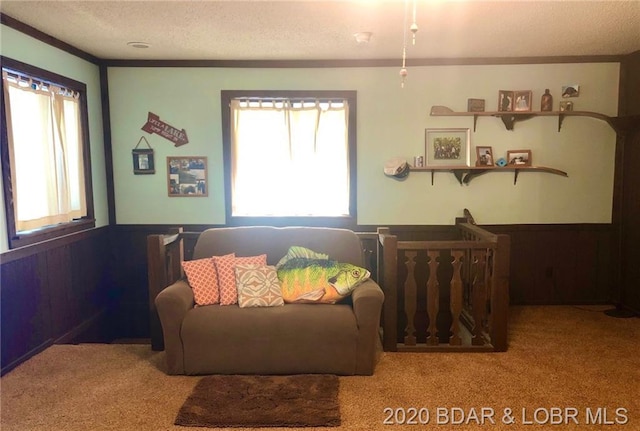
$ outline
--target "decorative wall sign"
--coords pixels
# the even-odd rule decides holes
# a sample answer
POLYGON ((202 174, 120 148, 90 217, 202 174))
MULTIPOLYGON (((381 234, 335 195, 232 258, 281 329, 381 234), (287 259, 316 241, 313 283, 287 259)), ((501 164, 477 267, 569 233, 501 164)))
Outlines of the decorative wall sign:
POLYGON ((167 173, 168 197, 204 197, 208 196, 207 170, 207 157, 167 157, 167 173))
POLYGON ((148 119, 141 129, 146 132, 151 134, 155 133, 173 142, 175 147, 187 144, 189 141, 185 129, 180 130, 160 120, 159 116, 150 112, 148 114, 148 119))
POLYGON ((138 142, 136 146, 132 151, 133 164, 134 174, 155 174, 154 157, 154 150, 153 150, 144 136, 142 136, 138 142), (138 148, 142 141, 144 141, 148 148, 138 148))

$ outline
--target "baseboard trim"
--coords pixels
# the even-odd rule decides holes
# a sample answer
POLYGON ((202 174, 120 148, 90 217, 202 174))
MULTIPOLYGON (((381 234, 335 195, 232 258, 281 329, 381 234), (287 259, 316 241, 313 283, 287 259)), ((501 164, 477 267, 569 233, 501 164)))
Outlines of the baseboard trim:
POLYGON ((82 334, 86 332, 98 322, 103 319, 107 316, 107 309, 103 308, 95 314, 67 332, 61 336, 56 339, 53 344, 73 344, 82 334))
POLYGON ((3 376, 27 360, 54 344, 53 339, 49 339, 38 346, 15 360, 4 367, 0 371, 0 376, 3 376))

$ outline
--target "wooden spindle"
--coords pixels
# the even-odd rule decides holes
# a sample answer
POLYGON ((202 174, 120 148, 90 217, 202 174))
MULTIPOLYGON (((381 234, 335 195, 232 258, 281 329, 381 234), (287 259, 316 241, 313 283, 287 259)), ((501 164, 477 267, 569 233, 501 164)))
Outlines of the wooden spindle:
POLYGON ((439 255, 438 251, 429 250, 427 254, 429 259, 429 278, 427 284, 427 310, 429 321, 427 343, 429 345, 435 345, 439 344, 437 329, 437 317, 439 310, 439 284, 437 278, 437 271, 439 263, 437 259, 439 255))
POLYGON ((465 253, 464 250, 452 250, 451 254, 453 258, 452 264, 453 268, 453 274, 450 285, 450 308, 452 316, 451 330, 452 334, 449 340, 449 344, 458 346, 462 344, 462 340, 460 336, 460 315, 462 310, 463 292, 463 285, 461 275, 462 260, 465 253))
POLYGON ((398 330, 397 321, 397 284, 398 262, 397 237, 390 234, 389 228, 378 228, 379 238, 379 250, 377 255, 381 257, 382 285, 385 297, 383 305, 384 320, 383 333, 383 347, 385 351, 397 351, 398 330))
POLYGON ((487 250, 473 250, 473 254, 474 276, 472 286, 472 313, 474 321, 474 326, 472 330, 472 345, 484 345, 485 341, 483 336, 484 324, 486 313, 486 288, 488 275, 487 266, 487 250))
POLYGON ((415 278, 415 260, 417 255, 417 251, 407 251, 405 255, 407 259, 405 265, 407 269, 407 275, 404 287, 404 303, 405 313, 407 320, 407 324, 405 330, 404 345, 416 346, 416 338, 415 334, 416 330, 414 321, 417 307, 417 286, 415 278))

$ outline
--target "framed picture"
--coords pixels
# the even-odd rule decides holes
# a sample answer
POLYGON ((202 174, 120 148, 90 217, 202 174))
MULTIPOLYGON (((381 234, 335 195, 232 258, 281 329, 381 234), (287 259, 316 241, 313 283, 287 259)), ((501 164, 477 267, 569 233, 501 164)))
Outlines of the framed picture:
POLYGON ((204 197, 208 196, 207 170, 207 157, 167 157, 167 175, 168 197, 204 197))
POLYGON ((527 111, 531 111, 532 91, 528 90, 524 91, 514 91, 514 111, 519 112, 527 111))
POLYGON ((133 170, 135 175, 146 174, 155 174, 154 155, 154 149, 133 149, 132 152, 133 166, 133 170))
POLYGON ((511 150, 507 152, 507 160, 508 166, 531 166, 532 159, 531 154, 531 150, 511 150))
POLYGON ((477 146, 476 149, 476 154, 477 158, 476 161, 476 166, 494 166, 494 161, 492 151, 492 147, 488 146, 477 146))
POLYGON ((468 109, 467 107, 468 112, 484 112, 485 110, 485 101, 486 100, 482 99, 469 98, 468 101, 468 109))
POLYGON ((454 167, 461 166, 470 166, 470 128, 459 128, 445 129, 435 128, 425 130, 425 142, 426 166, 450 166, 454 167))
POLYGON ((562 86, 562 97, 565 98, 575 97, 579 97, 579 85, 577 84, 570 84, 572 85, 568 85, 562 86))
POLYGON ((573 102, 569 101, 561 101, 559 105, 559 110, 562 112, 569 111, 573 111, 573 102))
POLYGON ((500 90, 499 93, 498 112, 509 112, 513 111, 514 99, 514 92, 506 90, 500 90))

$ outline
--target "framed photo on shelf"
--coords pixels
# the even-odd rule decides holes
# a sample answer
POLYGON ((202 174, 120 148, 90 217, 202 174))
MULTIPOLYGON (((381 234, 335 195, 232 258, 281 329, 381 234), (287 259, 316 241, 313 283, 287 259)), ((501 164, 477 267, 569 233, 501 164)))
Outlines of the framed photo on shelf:
POLYGON ((470 128, 432 128, 425 130, 425 144, 426 166, 448 166, 457 167, 470 166, 470 128))
POLYGON ((167 175, 168 197, 204 197, 208 196, 207 170, 207 157, 167 157, 167 175))
POLYGON ((575 97, 579 97, 579 93, 580 88, 579 84, 569 84, 571 85, 566 85, 562 86, 562 97, 565 98, 575 97))
POLYGON ((532 92, 530 89, 525 91, 514 91, 514 111, 518 112, 522 112, 531 111, 532 92))
POLYGON ((476 166, 494 166, 494 161, 492 151, 492 146, 477 146, 476 149, 476 166))
POLYGON ((531 150, 509 150, 507 153, 507 160, 508 166, 512 167, 523 166, 531 166, 532 160, 531 150))
POLYGON ((467 111, 470 112, 484 112, 485 110, 485 99, 469 98, 468 101, 468 106, 467 111))
POLYGON ((514 99, 514 92, 507 90, 499 90, 498 112, 509 112, 513 111, 514 99))
POLYGON ((559 109, 562 113, 563 112, 573 111, 573 102, 569 101, 561 101, 559 105, 559 109))

